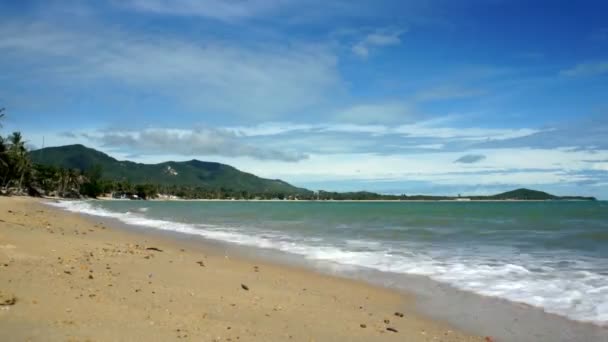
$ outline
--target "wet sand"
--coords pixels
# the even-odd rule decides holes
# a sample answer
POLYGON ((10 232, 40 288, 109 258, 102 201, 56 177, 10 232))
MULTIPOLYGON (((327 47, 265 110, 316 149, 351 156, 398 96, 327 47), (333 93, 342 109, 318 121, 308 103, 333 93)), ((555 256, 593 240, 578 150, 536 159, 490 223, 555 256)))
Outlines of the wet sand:
POLYGON ((488 339, 461 332, 443 322, 425 317, 415 310, 415 297, 356 281, 324 275, 302 269, 244 258, 210 245, 187 243, 165 237, 122 230, 110 226, 105 222, 55 209, 29 198, 0 198, 0 341, 129 341, 133 340, 264 341, 483 341, 488 339))

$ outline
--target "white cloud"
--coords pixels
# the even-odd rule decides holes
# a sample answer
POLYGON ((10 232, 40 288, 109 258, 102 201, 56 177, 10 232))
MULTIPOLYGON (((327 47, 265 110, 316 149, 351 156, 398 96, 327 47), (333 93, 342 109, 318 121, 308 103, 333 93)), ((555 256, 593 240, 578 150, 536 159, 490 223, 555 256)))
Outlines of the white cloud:
POLYGON ((126 85, 140 90, 144 89, 161 96, 169 96, 202 112, 223 113, 266 119, 279 116, 324 102, 330 94, 338 94, 342 88, 342 82, 336 66, 337 60, 332 51, 322 46, 293 43, 284 45, 270 44, 259 46, 251 44, 213 40, 195 41, 166 36, 147 36, 127 34, 120 31, 100 29, 94 32, 64 31, 51 26, 6 24, 0 26, 0 51, 5 58, 11 58, 18 66, 34 60, 32 72, 46 76, 47 81, 69 83, 73 81, 110 80, 119 85, 126 85))
POLYGON ((603 162, 599 163, 595 163, 592 165, 592 169, 597 170, 604 171, 608 171, 608 162, 603 162))
POLYGON ((227 21, 248 18, 269 13, 293 2, 288 0, 233 0, 229 1, 223 0, 129 0, 124 4, 137 10, 171 15, 196 16, 207 17, 227 21))
POLYGON ((590 62, 581 63, 577 65, 572 68, 563 70, 561 72, 562 75, 572 77, 595 76, 603 74, 608 73, 608 61, 604 61, 590 62))
POLYGON ((593 163, 585 162, 585 158, 599 154, 604 157, 608 156, 608 150, 593 153, 586 151, 568 151, 560 149, 493 149, 468 151, 470 154, 486 154, 487 158, 474 164, 452 163, 455 159, 462 155, 460 152, 442 152, 419 154, 395 155, 382 155, 370 153, 358 153, 323 155, 310 155, 309 159, 290 164, 275 162, 261 163, 244 161, 236 164, 248 171, 268 177, 277 177, 296 182, 356 180, 383 181, 422 181, 446 185, 478 185, 483 186, 505 184, 534 185, 564 183, 572 184, 591 179, 585 172, 594 168, 593 163))
MULTIPOLYGON (((53 56, 73 54, 77 52, 77 47, 73 41, 77 36, 70 32, 58 30, 43 24, 21 24, 8 22, 0 25, 0 47, 9 57, 20 54, 22 52, 35 52, 53 56)), ((78 42, 83 44, 86 42, 78 42)))
POLYGON ((401 44, 401 40, 400 36, 406 32, 406 30, 378 30, 374 32, 369 34, 368 34, 359 41, 352 46, 352 52, 358 56, 362 58, 367 58, 369 55, 371 50, 375 48, 401 44))
POLYGON ((391 130, 392 133, 401 134, 408 137, 427 138, 449 139, 469 141, 479 141, 504 140, 527 136, 540 132, 538 130, 527 128, 514 129, 492 128, 470 127, 446 127, 431 125, 421 121, 421 123, 402 125, 396 127, 391 130))
POLYGON ((103 147, 121 151, 128 151, 133 154, 156 155, 205 156, 246 157, 261 160, 278 160, 288 162, 292 162, 308 158, 305 154, 297 152, 288 152, 270 148, 265 148, 252 145, 240 140, 238 136, 229 131, 217 129, 202 128, 193 130, 175 129, 148 129, 136 131, 116 131, 96 132, 85 134, 89 139, 103 147))

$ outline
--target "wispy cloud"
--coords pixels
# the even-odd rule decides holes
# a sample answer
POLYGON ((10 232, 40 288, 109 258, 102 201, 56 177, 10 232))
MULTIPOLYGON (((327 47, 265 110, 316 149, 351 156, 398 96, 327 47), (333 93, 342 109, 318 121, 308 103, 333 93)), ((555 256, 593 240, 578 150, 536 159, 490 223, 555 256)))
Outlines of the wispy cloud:
POLYGON ((588 62, 581 63, 569 69, 562 70, 561 74, 565 76, 572 77, 595 76, 603 74, 608 73, 608 59, 603 61, 588 62))
POLYGON ((413 98, 417 101, 427 101, 446 100, 467 98, 474 97, 482 95, 487 92, 482 89, 451 85, 445 85, 421 91, 413 98))
POLYGON ((170 96, 195 109, 251 117, 270 118, 323 102, 330 93, 339 93, 342 81, 337 70, 337 59, 332 51, 322 46, 303 43, 279 44, 238 44, 221 40, 191 41, 172 36, 128 35, 121 31, 100 29, 94 33, 67 31, 46 25, 0 25, 0 51, 6 59, 18 64, 36 61, 29 70, 45 76, 48 82, 95 81, 109 81, 119 85, 128 85, 164 96, 170 96))
POLYGON ((227 21, 248 18, 269 13, 281 7, 293 2, 289 0, 253 0, 245 1, 239 0, 235 1, 213 0, 129 0, 122 4, 137 10, 169 15, 196 16, 207 17, 227 21))
POLYGON ((358 56, 362 58, 367 58, 372 50, 376 48, 388 46, 401 44, 401 35, 408 31, 407 30, 399 29, 401 30, 387 29, 385 30, 380 30, 370 33, 365 36, 359 41, 352 46, 352 52, 358 56))
POLYGON ((314 124, 272 123, 250 126, 230 127, 229 130, 245 136, 264 136, 283 135, 288 133, 299 132, 303 133, 310 132, 331 132, 357 134, 367 134, 373 137, 391 135, 414 138, 432 138, 453 140, 476 141, 482 142, 507 140, 529 136, 539 132, 541 130, 529 128, 517 128, 513 129, 505 128, 459 127, 450 126, 441 124, 443 120, 428 120, 402 125, 338 123, 333 122, 314 124))
POLYGON ((414 110, 410 105, 400 102, 381 102, 379 103, 373 103, 357 104, 336 110, 332 114, 333 119, 340 122, 344 122, 356 124, 372 124, 392 122, 406 122, 411 120, 414 115, 414 110))
POLYGON ((608 141, 605 136, 608 136, 608 116, 604 115, 599 115, 585 120, 579 120, 565 123, 552 128, 541 130, 528 135, 505 140, 480 141, 477 147, 486 148, 566 148, 594 150, 608 150, 608 141))

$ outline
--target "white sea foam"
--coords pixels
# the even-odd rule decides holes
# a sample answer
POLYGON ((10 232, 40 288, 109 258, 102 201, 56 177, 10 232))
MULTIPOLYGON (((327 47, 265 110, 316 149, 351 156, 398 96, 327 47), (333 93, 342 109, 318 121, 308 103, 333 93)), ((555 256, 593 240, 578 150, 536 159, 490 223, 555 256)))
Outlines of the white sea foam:
POLYGON ((243 245, 272 249, 299 255, 311 260, 321 260, 351 267, 364 267, 386 272, 423 275, 460 289, 488 296, 492 296, 540 307, 549 312, 565 316, 575 320, 591 322, 602 325, 608 325, 608 274, 596 270, 602 261, 591 259, 582 260, 567 256, 543 255, 536 256, 518 255, 509 251, 492 250, 474 254, 466 254, 461 250, 447 251, 443 249, 435 253, 419 252, 404 245, 393 244, 387 245, 377 241, 358 239, 335 241, 313 236, 308 237, 265 230, 182 223, 144 217, 146 211, 120 213, 99 208, 86 201, 63 201, 52 204, 70 211, 117 219, 128 224, 178 232, 243 245), (571 265, 565 268, 555 265, 571 265))

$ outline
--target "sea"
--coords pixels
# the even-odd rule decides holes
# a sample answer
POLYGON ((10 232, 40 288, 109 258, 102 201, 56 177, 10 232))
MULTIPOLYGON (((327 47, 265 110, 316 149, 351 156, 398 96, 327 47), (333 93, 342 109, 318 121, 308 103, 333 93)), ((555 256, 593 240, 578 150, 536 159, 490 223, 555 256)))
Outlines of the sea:
POLYGON ((287 201, 266 202, 260 201, 91 201, 58 201, 55 205, 70 211, 116 219, 129 225, 190 235, 225 243, 282 252, 296 259, 329 263, 336 269, 374 271, 368 274, 416 275, 467 292, 517 303, 527 304, 574 321, 586 322, 605 328, 608 324, 608 201, 474 202, 345 202, 333 201, 317 202, 287 201))

